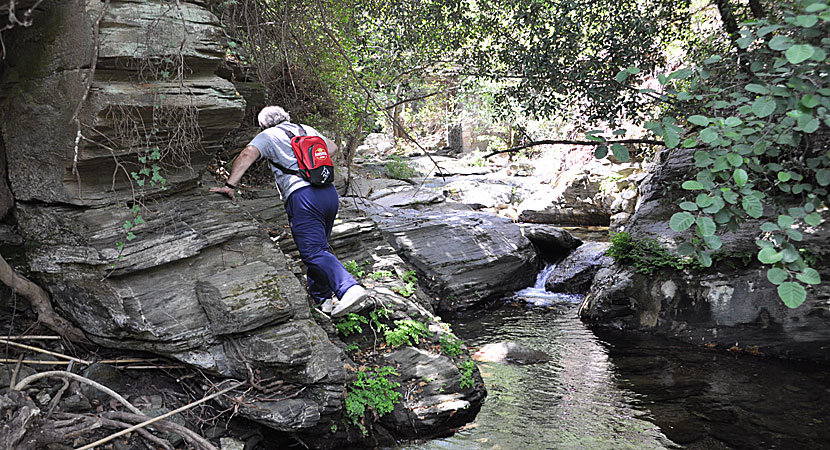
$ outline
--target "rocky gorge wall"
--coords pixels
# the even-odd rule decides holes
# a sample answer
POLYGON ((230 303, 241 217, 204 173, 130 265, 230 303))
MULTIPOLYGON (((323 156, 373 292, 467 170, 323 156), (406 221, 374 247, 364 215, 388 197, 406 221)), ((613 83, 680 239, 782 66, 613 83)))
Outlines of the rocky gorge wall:
MULTIPOLYGON (((808 300, 796 309, 787 308, 778 297, 775 286, 766 279, 766 270, 755 257, 758 251, 755 240, 759 238, 758 221, 746 222, 737 232, 723 234, 723 258, 711 268, 702 270, 662 270, 650 275, 639 273, 633 267, 608 260, 597 274, 580 310, 581 317, 587 321, 602 326, 648 332, 736 351, 829 362, 830 357, 825 350, 830 341, 830 285, 826 282, 808 287, 808 300)), ((651 238, 672 251, 690 235, 676 232, 669 227, 670 216, 677 211, 674 185, 687 178, 693 163, 689 151, 661 151, 640 187, 637 208, 626 229, 636 239, 651 238)), ((830 251, 830 235, 825 227, 800 229, 804 236, 804 243, 820 261, 826 261, 830 251)), ((824 280, 830 279, 830 268, 825 264, 815 265, 824 280)), ((772 214, 767 210, 762 220, 772 214)))
MULTIPOLYGON (((154 352, 217 376, 247 380, 276 379, 282 383, 281 398, 239 405, 239 414, 274 429, 299 436, 308 445, 323 448, 365 439, 356 428, 331 426, 343 421, 346 386, 355 376, 345 368, 356 367, 331 323, 311 315, 307 295, 297 276, 300 271, 272 241, 265 228, 280 203, 273 195, 248 203, 231 203, 223 196, 206 192, 213 180, 204 174, 205 165, 222 145, 223 137, 239 125, 247 104, 232 83, 214 74, 223 56, 220 24, 203 2, 128 1, 44 2, 30 27, 12 29, 7 36, 8 55, 0 79, 0 156, 4 150, 10 191, 14 196, 13 218, 2 227, 23 237, 21 269, 48 291, 57 310, 80 327, 94 343, 110 347, 154 352)), ((477 371, 471 369, 463 385, 458 365, 466 352, 451 358, 435 351, 441 327, 432 332, 431 351, 402 349, 388 357, 403 390, 421 382, 421 374, 435 372, 434 382, 400 404, 374 431, 391 439, 445 433, 473 418, 486 394, 477 371)), ((412 319, 439 324, 429 308, 379 285, 374 297, 391 310, 389 321, 412 319)), ((395 255, 372 223, 347 226, 352 239, 374 245, 360 248, 362 259, 374 254, 395 255)), ((409 270, 398 258, 396 272, 409 270)))

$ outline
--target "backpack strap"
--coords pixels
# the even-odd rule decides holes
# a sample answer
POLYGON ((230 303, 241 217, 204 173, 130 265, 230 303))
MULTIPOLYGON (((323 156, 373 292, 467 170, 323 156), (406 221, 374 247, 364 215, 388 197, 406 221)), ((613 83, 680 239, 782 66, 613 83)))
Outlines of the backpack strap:
MULTIPOLYGON (((274 167, 286 174, 292 175, 296 175, 300 172, 297 170, 290 169, 274 161, 269 159, 269 163, 274 167)), ((284 131, 290 140, 296 136, 292 132, 284 128, 277 126, 280 130, 284 131)), ((300 129, 300 136, 306 136, 307 134, 306 130, 301 126, 303 125, 297 124, 300 129)))

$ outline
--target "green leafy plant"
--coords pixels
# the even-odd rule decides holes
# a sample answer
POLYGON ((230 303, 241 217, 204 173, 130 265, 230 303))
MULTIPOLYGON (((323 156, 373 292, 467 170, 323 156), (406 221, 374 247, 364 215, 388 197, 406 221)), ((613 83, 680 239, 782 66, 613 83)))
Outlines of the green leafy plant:
POLYGON ((385 172, 388 177, 393 179, 406 180, 413 178, 418 172, 414 169, 409 162, 401 160, 398 156, 393 156, 390 161, 385 164, 385 172))
POLYGON ((357 279, 362 278, 365 274, 365 270, 361 267, 363 266, 359 264, 354 260, 350 260, 344 264, 344 268, 357 279))
POLYGON ((473 374, 476 366, 474 360, 467 360, 458 365, 461 375, 459 385, 462 389, 471 388, 475 385, 475 381, 473 377, 473 374))
POLYGON ((368 325, 369 321, 366 317, 353 313, 348 313, 345 317, 334 323, 335 328, 342 334, 347 337, 351 334, 361 334, 363 331, 361 324, 368 325))
POLYGON ((439 344, 441 348, 442 353, 450 357, 454 357, 460 355, 462 352, 461 346, 463 345, 463 341, 450 333, 444 333, 439 340, 439 344))
POLYGON ((358 345, 354 343, 349 343, 351 344, 348 344, 345 350, 346 352, 350 352, 359 350, 359 346, 358 345))
POLYGON ((611 245, 605 253, 620 263, 633 265, 635 270, 639 273, 650 275, 664 269, 681 270, 695 266, 693 260, 674 255, 660 245, 657 241, 648 238, 634 239, 628 232, 622 232, 611 235, 611 245))
POLYGON ((389 327, 380 321, 380 319, 388 319, 389 315, 391 311, 385 307, 381 307, 370 312, 369 316, 371 323, 372 328, 377 332, 382 333, 389 327))
POLYGON ((390 380, 389 377, 398 375, 391 366, 384 366, 374 369, 361 370, 357 372, 357 380, 348 385, 345 402, 346 416, 352 423, 360 428, 365 436, 368 430, 362 423, 365 417, 366 409, 371 409, 379 418, 393 411, 394 407, 401 399, 401 394, 394 389, 400 387, 400 383, 390 380))
POLYGON ((416 292, 417 287, 416 287, 418 279, 414 270, 412 271, 408 271, 401 277, 404 282, 404 286, 395 286, 390 289, 395 292, 404 297, 408 297, 412 295, 416 292))
POLYGON ((390 278, 394 275, 391 271, 385 270, 381 270, 377 271, 374 271, 369 274, 369 277, 376 281, 385 278, 390 278))
POLYGON ((686 148, 693 152, 696 175, 681 184, 687 194, 670 220, 670 227, 677 232, 693 229, 694 239, 677 247, 680 256, 693 256, 705 267, 712 265, 712 254, 723 246, 719 233, 737 230, 745 221, 758 220, 759 232, 757 260, 768 266, 767 279, 776 286, 779 297, 787 307, 797 308, 807 297, 805 286, 821 283, 820 275, 802 256, 803 229, 820 226, 824 221, 818 211, 830 201, 830 153, 819 143, 830 125, 830 69, 827 58, 830 45, 825 30, 830 17, 830 9, 825 1, 802 0, 792 3, 793 9, 784 9, 782 20, 774 23, 764 18, 744 25, 736 42, 744 64, 727 84, 718 75, 737 65, 720 55, 712 55, 700 67, 686 68, 658 77, 670 98, 679 105, 674 114, 645 125, 656 135, 661 136, 669 148, 686 148), (685 122, 694 129, 682 143, 680 124, 685 122))
POLYGON ((395 329, 387 329, 384 333, 385 340, 388 346, 394 348, 406 345, 411 346, 420 343, 420 338, 427 337, 431 335, 426 324, 412 319, 406 319, 402 320, 395 320, 395 329))

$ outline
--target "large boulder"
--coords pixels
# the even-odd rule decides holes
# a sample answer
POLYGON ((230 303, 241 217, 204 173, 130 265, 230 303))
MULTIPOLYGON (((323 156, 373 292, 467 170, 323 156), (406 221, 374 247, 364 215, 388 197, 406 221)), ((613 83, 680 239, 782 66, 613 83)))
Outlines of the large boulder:
POLYGON ((456 211, 450 214, 435 212, 402 209, 388 210, 378 207, 369 207, 370 215, 387 235, 394 248, 410 263, 417 268, 423 278, 429 282, 430 289, 438 298, 436 308, 442 311, 455 311, 472 307, 485 301, 494 299, 533 284, 536 272, 536 254, 530 241, 522 235, 521 229, 510 220, 485 213, 456 211))
POLYGON ((545 290, 552 292, 583 294, 588 291, 599 268, 608 258, 604 255, 611 244, 604 242, 586 242, 571 253, 563 260, 556 263, 556 267, 545 282, 545 290))
POLYGON ((520 206, 519 217, 524 222, 557 224, 562 225, 608 225, 610 220, 610 212, 603 204, 600 189, 600 184, 603 178, 600 174, 580 169, 572 169, 560 173, 554 181, 550 190, 541 190, 531 197, 523 201, 520 206))
MULTIPOLYGON (((808 287, 808 300, 796 309, 787 308, 778 297, 776 289, 766 278, 766 268, 760 265, 754 256, 758 252, 755 241, 759 236, 757 221, 750 221, 735 232, 722 235, 725 258, 710 269, 679 271, 665 270, 647 275, 636 272, 632 267, 607 261, 594 278, 592 287, 580 309, 582 319, 602 326, 651 332, 700 344, 711 344, 766 354, 828 362, 830 356, 824 349, 830 342, 830 318, 827 313, 827 303, 830 298, 830 284, 826 283, 808 287)), ((640 198, 638 208, 627 227, 635 239, 651 238, 671 251, 690 234, 673 232, 668 224, 671 215, 676 212, 677 191, 667 190, 673 194, 665 195, 668 187, 687 177, 693 164, 690 152, 681 150, 661 152, 639 190, 640 198)), ((830 234, 826 228, 804 230, 804 245, 821 258, 826 258, 830 250, 830 234)), ((830 271, 826 265, 818 265, 822 278, 830 280, 830 271)))

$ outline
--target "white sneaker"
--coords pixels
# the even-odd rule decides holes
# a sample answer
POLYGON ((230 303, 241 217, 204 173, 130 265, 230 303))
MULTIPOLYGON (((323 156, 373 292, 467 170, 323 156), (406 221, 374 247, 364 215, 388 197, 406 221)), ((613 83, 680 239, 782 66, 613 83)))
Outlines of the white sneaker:
POLYGON ((367 298, 367 292, 361 285, 355 285, 350 287, 339 300, 334 302, 331 317, 339 317, 358 310, 362 308, 363 300, 367 298))
POLYGON ((321 306, 321 311, 327 314, 331 314, 333 307, 333 301, 331 297, 330 297, 323 302, 321 306))

